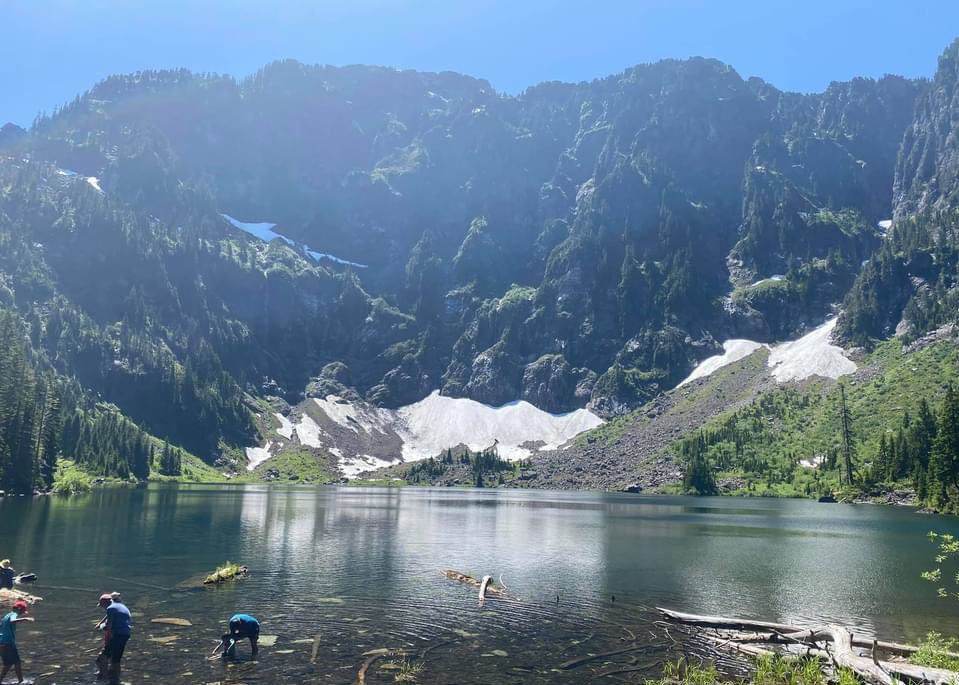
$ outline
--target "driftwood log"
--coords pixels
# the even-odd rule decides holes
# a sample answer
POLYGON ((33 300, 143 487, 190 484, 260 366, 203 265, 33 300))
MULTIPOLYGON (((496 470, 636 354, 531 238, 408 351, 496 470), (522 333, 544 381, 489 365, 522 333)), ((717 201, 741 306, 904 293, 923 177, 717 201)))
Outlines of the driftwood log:
POLYGON ((480 580, 466 574, 453 570, 444 570, 444 574, 447 578, 478 588, 480 601, 483 601, 487 595, 497 596, 501 597, 505 595, 505 591, 500 587, 493 584, 492 576, 485 576, 480 580))
POLYGON ((0 608, 10 609, 16 601, 24 601, 31 606, 43 600, 42 597, 37 596, 15 589, 10 590, 6 589, 0 589, 0 608))
MULTIPOLYGON (((784 634, 805 630, 804 628, 780 623, 691 614, 660 608, 656 609, 667 618, 680 623, 716 628, 725 628, 744 631, 774 632, 784 634)), ((901 656, 910 656, 919 651, 917 647, 900 643, 859 638, 854 638, 852 642, 853 647, 871 648, 876 647, 882 651, 901 656)), ((943 653, 954 658, 959 658, 959 653, 950 652, 943 653)))
POLYGON ((948 685, 959 682, 959 673, 948 670, 916 665, 901 661, 883 661, 878 658, 877 650, 900 656, 914 654, 918 649, 909 645, 871 640, 856 640, 847 628, 836 625, 828 625, 809 629, 786 624, 682 613, 660 608, 660 612, 670 620, 690 625, 731 631, 726 640, 712 636, 711 640, 734 650, 753 655, 773 654, 770 650, 758 647, 755 643, 796 645, 805 648, 804 653, 827 661, 837 668, 847 668, 870 685, 893 685, 907 681, 937 685, 948 685), (856 647, 871 649, 868 656, 856 652, 856 647))

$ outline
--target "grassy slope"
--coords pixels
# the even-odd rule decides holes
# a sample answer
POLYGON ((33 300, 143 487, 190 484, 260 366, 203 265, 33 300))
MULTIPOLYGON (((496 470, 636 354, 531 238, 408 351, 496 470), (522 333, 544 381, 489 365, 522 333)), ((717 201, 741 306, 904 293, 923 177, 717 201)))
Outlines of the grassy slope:
MULTIPOLYGON (((775 406, 775 410, 763 409, 757 400, 742 410, 724 412, 706 423, 705 429, 715 429, 732 419, 738 428, 748 430, 750 437, 743 449, 743 453, 764 458, 784 477, 772 479, 732 467, 720 475, 742 478, 753 483, 751 488, 733 490, 732 494, 787 496, 809 496, 838 485, 835 473, 819 473, 815 470, 796 465, 797 460, 810 458, 840 448, 839 385, 833 381, 817 379, 796 386, 780 386, 766 393, 766 403, 775 406)), ((953 341, 940 341, 923 350, 904 355, 897 340, 881 342, 876 349, 859 362, 860 372, 844 380, 852 426, 856 464, 870 461, 877 450, 882 432, 894 432, 899 426, 905 410, 915 415, 920 398, 926 397, 933 407, 938 403, 947 384, 959 380, 959 347, 953 341)), ((716 458, 716 446, 710 456, 716 458)))

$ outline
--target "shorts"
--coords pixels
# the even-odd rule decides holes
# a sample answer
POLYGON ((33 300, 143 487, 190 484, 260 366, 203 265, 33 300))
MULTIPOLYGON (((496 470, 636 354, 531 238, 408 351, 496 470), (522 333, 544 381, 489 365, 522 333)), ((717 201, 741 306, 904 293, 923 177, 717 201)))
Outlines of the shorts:
POLYGON ((128 640, 130 636, 112 636, 104 647, 102 654, 110 659, 111 663, 120 663, 128 640))
POLYGON ((16 645, 12 644, 4 644, 0 646, 0 658, 2 658, 3 667, 11 667, 21 663, 21 660, 16 645))

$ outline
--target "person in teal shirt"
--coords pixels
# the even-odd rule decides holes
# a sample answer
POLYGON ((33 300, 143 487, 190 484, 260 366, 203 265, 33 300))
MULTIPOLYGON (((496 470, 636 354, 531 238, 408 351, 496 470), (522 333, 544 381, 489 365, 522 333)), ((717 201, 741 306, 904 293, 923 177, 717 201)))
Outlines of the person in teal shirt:
POLYGON ((0 674, 0 683, 5 678, 10 668, 14 668, 18 679, 18 683, 24 682, 20 657, 16 645, 16 623, 27 621, 33 622, 33 618, 24 616, 28 610, 28 604, 22 600, 14 603, 13 610, 6 614, 0 621, 0 657, 3 665, 0 674))
POLYGON ((232 616, 229 621, 229 633, 222 636, 220 645, 214 649, 211 659, 220 649, 224 649, 224 656, 233 657, 235 653, 235 646, 238 641, 245 638, 249 639, 251 645, 252 657, 256 658, 258 651, 258 641, 260 629, 260 625, 257 619, 250 615, 240 613, 232 616))

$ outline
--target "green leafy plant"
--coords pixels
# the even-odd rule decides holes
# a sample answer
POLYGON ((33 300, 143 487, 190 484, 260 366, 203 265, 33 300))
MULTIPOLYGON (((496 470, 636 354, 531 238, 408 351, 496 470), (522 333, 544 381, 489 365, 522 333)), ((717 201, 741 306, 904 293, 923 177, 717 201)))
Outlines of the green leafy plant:
MULTIPOLYGON (((959 553, 959 541, 952 534, 941 534, 930 531, 928 535, 929 540, 938 546, 935 558, 936 567, 921 574, 924 580, 937 584, 937 591, 940 597, 948 597, 953 596, 959 599, 959 592, 950 592, 943 584, 943 565, 950 561, 954 562, 959 553)), ((954 581, 959 586, 959 574, 955 574, 954 581)))
POLYGON ((71 462, 61 462, 57 467, 54 477, 53 492, 66 495, 82 493, 90 491, 92 487, 92 481, 89 475, 77 466, 71 462))
POLYGON ((926 637, 918 646, 918 651, 909 658, 910 663, 955 671, 959 671, 959 659, 952 655, 956 652, 957 642, 956 638, 946 637, 935 631, 928 633, 926 637))

